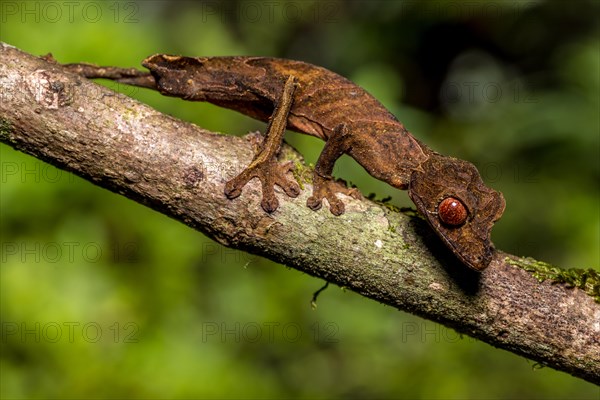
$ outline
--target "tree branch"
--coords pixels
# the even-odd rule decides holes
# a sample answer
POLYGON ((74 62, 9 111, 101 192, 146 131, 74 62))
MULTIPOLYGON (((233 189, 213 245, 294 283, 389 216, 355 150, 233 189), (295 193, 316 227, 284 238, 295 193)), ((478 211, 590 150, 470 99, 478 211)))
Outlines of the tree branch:
MULTIPOLYGON (((461 265, 438 240, 421 219, 393 211, 367 200, 359 201, 344 196, 347 212, 339 217, 332 216, 326 208, 314 213, 304 205, 312 189, 308 184, 297 199, 288 199, 280 192, 281 207, 270 216, 260 208, 260 186, 251 181, 240 198, 230 201, 223 194, 223 185, 251 161, 252 150, 248 140, 209 132, 193 125, 162 114, 132 99, 65 71, 58 66, 0 43, 0 140, 10 146, 74 173, 98 185, 124 195, 178 220, 228 246, 255 253, 360 293, 364 296, 443 324, 475 338, 595 383, 600 383, 600 305, 585 290, 558 283, 551 279, 539 282, 534 275, 546 267, 541 263, 499 252, 486 270, 481 273, 474 272, 461 265)), ((590 271, 585 288, 597 295, 598 287, 590 271)), ((285 157, 297 157, 288 149, 285 157)))

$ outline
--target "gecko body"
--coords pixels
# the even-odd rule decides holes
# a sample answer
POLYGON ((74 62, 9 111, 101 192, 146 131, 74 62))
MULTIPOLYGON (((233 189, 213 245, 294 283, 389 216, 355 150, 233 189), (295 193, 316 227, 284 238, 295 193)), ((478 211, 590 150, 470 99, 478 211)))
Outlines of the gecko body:
POLYGON ((342 186, 331 177, 335 162, 343 154, 351 155, 372 176, 408 193, 419 211, 438 235, 459 259, 473 269, 484 270, 495 253, 490 237, 492 225, 501 217, 506 204, 501 193, 485 186, 477 169, 469 162, 438 154, 414 138, 396 118, 372 95, 347 79, 327 69, 299 61, 261 57, 186 57, 158 54, 147 58, 141 64, 151 72, 113 67, 99 67, 88 64, 69 64, 67 68, 89 78, 108 78, 124 83, 154 89, 167 96, 179 97, 191 101, 204 101, 240 112, 253 118, 269 123, 264 140, 251 164, 235 178, 225 184, 224 193, 230 198, 238 197, 248 181, 256 177, 261 181, 263 193, 262 207, 268 212, 274 212, 279 204, 272 187, 278 184, 289 196, 296 197, 300 191, 298 184, 287 176, 292 166, 277 163, 276 158, 286 128, 325 140, 325 146, 315 166, 312 194, 306 204, 313 210, 320 208, 323 198, 327 200, 331 212, 336 215, 344 213, 344 204, 335 193, 344 193, 357 197, 357 192, 342 186))

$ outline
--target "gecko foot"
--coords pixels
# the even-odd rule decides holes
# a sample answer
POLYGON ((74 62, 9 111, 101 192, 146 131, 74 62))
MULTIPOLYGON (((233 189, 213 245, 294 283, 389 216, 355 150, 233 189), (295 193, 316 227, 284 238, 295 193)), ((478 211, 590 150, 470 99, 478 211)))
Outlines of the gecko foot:
POLYGON ((325 178, 315 174, 313 181, 313 195, 307 199, 307 206, 315 211, 321 208, 323 199, 327 199, 331 213, 338 216, 345 212, 345 207, 343 202, 336 195, 336 193, 342 193, 357 199, 362 197, 358 189, 346 187, 345 182, 340 180, 337 181, 330 178, 325 178))
POLYGON ((297 197, 300 193, 300 188, 297 182, 293 178, 289 179, 286 175, 294 169, 294 163, 290 161, 281 164, 274 160, 269 160, 265 162, 253 164, 248 167, 236 177, 226 183, 224 193, 229 199, 233 199, 241 195, 242 189, 251 179, 256 178, 260 180, 262 187, 262 199, 261 206, 266 212, 271 213, 275 211, 279 206, 279 202, 274 191, 274 185, 280 186, 289 197, 297 197))

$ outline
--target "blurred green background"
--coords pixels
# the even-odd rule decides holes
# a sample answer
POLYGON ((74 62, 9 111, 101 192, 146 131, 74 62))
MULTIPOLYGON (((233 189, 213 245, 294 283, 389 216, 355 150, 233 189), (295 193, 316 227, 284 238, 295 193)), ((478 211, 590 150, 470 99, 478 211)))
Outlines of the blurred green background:
MULTIPOLYGON (((0 288, 2 333, 0 366, 1 398, 340 398, 599 398, 596 386, 455 333, 446 328, 331 286, 320 296, 317 310, 310 309, 311 296, 324 282, 255 256, 227 249, 179 223, 1 144, 1 252, 0 288)), ((272 1, 139 2, 7 1, 0 2, 0 39, 33 54, 52 52, 59 62, 85 62, 131 67, 155 52, 188 55, 265 55, 297 59, 325 66, 359 83, 383 102, 418 138, 439 152, 475 162, 488 184, 504 193, 508 208, 492 233, 496 247, 511 253, 530 256, 561 266, 599 268, 600 86, 599 2, 489 1, 383 1, 272 1)), ((229 111, 104 82, 162 111, 212 130, 242 135, 265 125, 229 111)), ((373 179, 347 157, 337 164, 336 174, 357 184, 365 194, 390 195, 396 205, 411 206, 407 195, 373 179)), ((319 140, 290 132, 285 138, 314 163, 323 144, 319 140)))

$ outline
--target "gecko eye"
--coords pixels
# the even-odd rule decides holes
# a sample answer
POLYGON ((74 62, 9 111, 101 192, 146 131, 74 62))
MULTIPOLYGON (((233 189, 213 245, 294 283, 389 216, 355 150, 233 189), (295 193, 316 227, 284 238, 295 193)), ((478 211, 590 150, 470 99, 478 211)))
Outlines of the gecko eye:
POLYGON ((455 198, 451 197, 446 197, 438 206, 438 214, 440 219, 444 224, 452 226, 457 226, 462 225, 466 221, 468 214, 467 210, 463 203, 459 200, 455 198))

